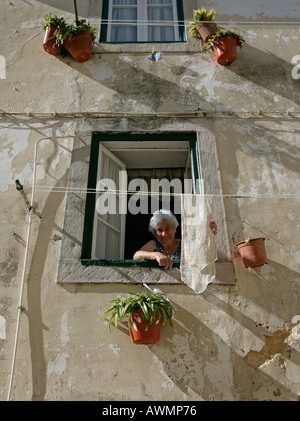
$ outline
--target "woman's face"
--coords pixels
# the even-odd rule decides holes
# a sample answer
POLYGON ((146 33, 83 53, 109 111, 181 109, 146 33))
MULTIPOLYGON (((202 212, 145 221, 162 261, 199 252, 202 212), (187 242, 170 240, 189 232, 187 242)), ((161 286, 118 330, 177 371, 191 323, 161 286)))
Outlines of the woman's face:
POLYGON ((164 246, 166 246, 172 244, 175 237, 176 231, 176 229, 174 229, 169 221, 165 219, 163 219, 157 223, 155 231, 155 236, 158 241, 164 246))

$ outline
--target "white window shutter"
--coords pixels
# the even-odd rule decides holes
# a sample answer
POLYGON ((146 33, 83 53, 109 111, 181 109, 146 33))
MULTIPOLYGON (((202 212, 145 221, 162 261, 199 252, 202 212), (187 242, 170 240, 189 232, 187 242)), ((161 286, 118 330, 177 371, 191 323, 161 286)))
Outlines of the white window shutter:
POLYGON ((96 207, 94 217, 94 224, 92 248, 92 258, 101 259, 124 259, 125 230, 127 201, 127 186, 126 165, 100 143, 97 175, 96 198, 96 207))

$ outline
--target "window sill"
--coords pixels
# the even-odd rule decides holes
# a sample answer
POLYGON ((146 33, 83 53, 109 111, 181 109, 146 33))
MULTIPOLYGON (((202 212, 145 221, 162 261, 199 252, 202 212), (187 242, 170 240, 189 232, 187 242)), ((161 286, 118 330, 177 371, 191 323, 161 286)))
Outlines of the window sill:
MULTIPOLYGON (((87 266, 101 266, 134 267, 134 266, 141 267, 146 267, 153 268, 164 269, 163 267, 159 267, 157 263, 158 262, 146 260, 133 260, 129 259, 121 260, 99 259, 80 259, 82 265, 87 266)), ((177 260, 173 262, 173 268, 179 268, 180 266, 180 260, 177 260)))
POLYGON ((146 53, 150 54, 154 45, 155 49, 155 52, 168 53, 181 53, 196 52, 198 53, 202 51, 202 46, 201 41, 194 39, 193 40, 176 42, 153 42, 151 43, 147 42, 125 43, 121 43, 97 42, 93 45, 92 54, 111 53, 146 53))

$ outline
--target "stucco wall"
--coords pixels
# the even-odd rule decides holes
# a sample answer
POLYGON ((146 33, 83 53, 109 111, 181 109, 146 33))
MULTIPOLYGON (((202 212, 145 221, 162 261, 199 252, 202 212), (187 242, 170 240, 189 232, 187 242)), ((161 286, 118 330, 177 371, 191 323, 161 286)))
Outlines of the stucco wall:
MULTIPOLYGON (((5 59, 5 76, 0 79, 1 244, 0 253, 0 399, 6 401, 11 383, 10 400, 297 400, 300 393, 299 336, 296 326, 300 314, 299 295, 299 175, 300 91, 293 57, 299 54, 299 1, 277 2, 259 1, 207 1, 204 6, 216 8, 218 20, 228 22, 243 34, 247 44, 237 54, 237 60, 228 67, 217 66, 212 52, 202 52, 198 41, 190 38, 187 43, 165 47, 162 43, 162 59, 156 63, 147 59, 153 45, 118 46, 94 45, 92 59, 79 65, 71 57, 52 57, 42 49, 42 16, 50 12, 73 19, 72 2, 14 0, 1 2, 0 53, 5 59), (59 258, 63 239, 66 199, 74 142, 71 135, 99 130, 105 117, 106 129, 125 131, 135 126, 147 131, 149 121, 155 121, 155 130, 209 130, 216 154, 214 163, 207 148, 207 167, 217 166, 219 189, 224 201, 225 221, 216 221, 225 226, 235 274, 235 285, 209 285, 203 294, 197 295, 184 284, 166 285, 161 288, 177 306, 173 327, 164 327, 159 344, 149 346, 132 344, 125 324, 108 331, 107 321, 102 314, 110 300, 130 289, 137 292, 143 290, 142 285, 71 283, 57 283, 59 258), (269 264, 253 269, 245 269, 235 247, 236 242, 252 236, 265 236, 269 264), (19 178, 30 201, 34 168, 36 188, 31 218, 21 195, 15 188, 15 180, 19 178), (17 345, 14 349, 18 313, 20 317, 17 345), (20 292, 23 278, 24 288, 21 303, 20 292), (10 376, 14 354, 14 376, 10 376), (29 221, 30 235, 27 247, 29 221)), ((197 1, 186 1, 185 20, 189 23, 193 8, 203 6, 197 1)), ((81 16, 88 16, 87 2, 77 1, 81 16)), ((80 236, 72 238, 75 247, 81 247, 80 236)))

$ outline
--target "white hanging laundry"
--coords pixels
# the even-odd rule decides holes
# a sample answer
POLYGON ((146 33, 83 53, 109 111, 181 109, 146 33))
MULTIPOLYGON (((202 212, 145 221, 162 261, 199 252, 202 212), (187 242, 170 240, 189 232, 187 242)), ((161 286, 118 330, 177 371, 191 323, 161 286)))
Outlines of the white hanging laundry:
POLYGON ((209 227, 209 223, 213 218, 213 196, 183 194, 181 202, 182 238, 181 251, 181 261, 180 268, 182 281, 198 294, 203 292, 206 288, 208 284, 214 281, 216 276, 216 270, 215 263, 217 256, 214 235, 209 227))

